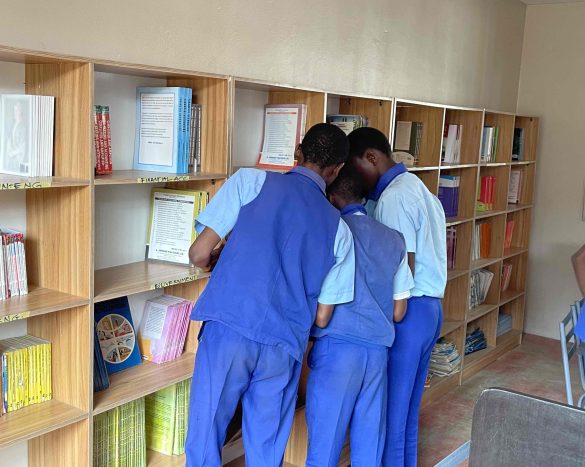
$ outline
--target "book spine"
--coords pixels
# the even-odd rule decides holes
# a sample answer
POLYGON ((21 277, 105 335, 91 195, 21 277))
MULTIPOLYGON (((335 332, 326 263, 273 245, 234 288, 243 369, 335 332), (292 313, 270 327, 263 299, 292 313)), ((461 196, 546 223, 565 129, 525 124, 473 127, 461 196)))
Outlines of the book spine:
POLYGON ((94 120, 94 137, 95 159, 95 173, 97 174, 101 173, 101 159, 100 161, 101 153, 100 133, 99 128, 99 115, 100 113, 99 106, 95 105, 94 108, 94 114, 93 112, 94 120))
POLYGON ((111 133, 111 126, 110 119, 109 106, 102 106, 102 112, 105 124, 105 143, 106 163, 104 168, 107 174, 111 174, 113 169, 112 164, 112 156, 111 133))

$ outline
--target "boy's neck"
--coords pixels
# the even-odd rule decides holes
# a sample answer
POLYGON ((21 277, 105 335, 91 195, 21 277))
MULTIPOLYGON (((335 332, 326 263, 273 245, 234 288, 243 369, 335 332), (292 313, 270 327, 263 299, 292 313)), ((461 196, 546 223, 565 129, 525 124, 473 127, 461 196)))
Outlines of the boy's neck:
POLYGON ((389 156, 380 160, 378 167, 379 167, 379 175, 381 176, 396 165, 395 161, 389 156))
POLYGON ((349 200, 336 198, 336 204, 335 202, 337 209, 341 210, 350 205, 356 204, 360 205, 362 204, 362 200, 358 199, 349 200))

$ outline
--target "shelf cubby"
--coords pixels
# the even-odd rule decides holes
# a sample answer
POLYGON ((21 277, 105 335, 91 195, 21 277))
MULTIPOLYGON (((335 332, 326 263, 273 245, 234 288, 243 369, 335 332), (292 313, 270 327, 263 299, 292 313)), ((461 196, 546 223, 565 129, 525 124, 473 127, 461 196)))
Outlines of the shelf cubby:
POLYGON ((473 222, 466 222, 464 223, 453 226, 456 232, 455 259, 455 263, 454 268, 448 270, 448 278, 455 278, 457 275, 466 274, 470 267, 470 263, 472 240, 473 222))
MULTIPOLYGON (((479 194, 481 189, 482 177, 495 177, 495 181, 493 203, 493 207, 492 212, 501 212, 506 210, 507 206, 507 201, 510 167, 506 165, 499 166, 481 166, 478 181, 477 195, 476 198, 479 198, 479 194)), ((490 211, 476 211, 476 218, 490 214, 490 211)))
POLYGON ((508 222, 513 222, 513 227, 510 248, 505 248, 503 254, 504 258, 510 257, 523 252, 526 251, 529 245, 529 238, 531 219, 531 209, 518 210, 520 211, 509 212, 506 217, 506 226, 508 222))
POLYGON ((497 261, 502 257, 503 252, 505 229, 506 215, 505 213, 490 217, 479 219, 475 221, 475 225, 486 223, 490 223, 490 241, 489 256, 486 258, 477 259, 471 261, 471 269, 477 269, 484 267, 497 261))
POLYGON ((443 300, 443 315, 445 321, 461 321, 465 320, 466 313, 468 305, 469 275, 467 274, 455 278, 447 282, 445 293, 443 300))
MULTIPOLYGON (((500 306, 499 311, 501 313, 509 314, 512 318, 512 330, 521 332, 523 330, 524 322, 524 316, 525 296, 520 296, 500 306)), ((503 337, 503 334, 497 338, 503 337)))
POLYGON ((490 126, 498 128, 498 137, 495 163, 507 163, 511 162, 512 154, 512 147, 514 127, 514 114, 501 113, 486 111, 484 119, 484 127, 490 126))
POLYGON ((510 203, 506 206, 508 210, 518 210, 523 208, 532 206, 533 200, 535 177, 535 164, 512 164, 510 170, 510 179, 511 181, 512 172, 516 171, 520 171, 520 181, 519 198, 517 203, 510 203))
MULTIPOLYGON (((447 107, 445 114, 445 126, 450 125, 462 125, 463 129, 462 134, 460 160, 457 165, 469 165, 478 164, 479 160, 479 155, 482 133, 483 111, 479 110, 452 108, 447 107)), ((449 164, 442 163, 442 167, 449 167, 449 164)))
POLYGON ((515 115, 514 128, 522 128, 524 131, 524 145, 522 161, 534 161, 536 160, 539 120, 537 117, 515 115))
MULTIPOLYGON (((459 188, 458 211, 457 218, 468 219, 472 219, 474 215, 476 207, 476 203, 475 201, 477 190, 477 167, 455 168, 450 168, 447 166, 442 166, 440 172, 440 176, 459 176, 459 188)), ((447 223, 451 220, 456 218, 447 218, 447 223)))
POLYGON ((368 117, 368 126, 379 130, 385 134, 389 139, 391 127, 393 103, 391 99, 385 98, 345 95, 327 93, 326 100, 327 115, 334 114, 362 115, 368 117))
POLYGON ((475 330, 475 329, 480 328, 484 333, 488 347, 494 347, 496 344, 497 318, 498 314, 498 308, 496 307, 489 312, 484 314, 476 319, 472 320, 467 323, 467 327, 466 334, 469 334, 475 330))
POLYGON ((502 305, 524 294, 526 290, 527 258, 528 253, 524 252, 504 260, 503 264, 511 264, 512 266, 511 277, 508 289, 501 292, 499 303, 502 305))
POLYGON ((501 267, 501 262, 499 259, 498 262, 488 265, 481 269, 486 269, 494 274, 484 302, 479 305, 469 309, 467 313, 467 317, 466 321, 469 323, 490 312, 498 306, 499 302, 500 287, 501 267))

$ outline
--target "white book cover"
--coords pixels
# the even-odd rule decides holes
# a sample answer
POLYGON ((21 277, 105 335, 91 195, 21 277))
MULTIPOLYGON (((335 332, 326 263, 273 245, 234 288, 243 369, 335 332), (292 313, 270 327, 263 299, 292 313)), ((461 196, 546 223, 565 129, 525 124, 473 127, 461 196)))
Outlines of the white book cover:
POLYGON ((449 125, 448 130, 448 134, 446 138, 445 145, 445 158, 444 163, 451 164, 456 162, 455 156, 457 140, 458 125, 449 125))
POLYGON ((508 203, 514 204, 518 203, 519 199, 520 188, 521 182, 521 175, 522 175, 520 170, 512 170, 510 174, 510 179, 508 193, 508 203))
POLYGON ((411 134, 413 122, 407 121, 396 121, 394 149, 396 151, 410 151, 411 134))
POLYGON ((33 96, 21 95, 2 95, 0 111, 1 115, 0 124, 1 124, 0 153, 0 172, 10 174, 25 176, 31 176, 31 154, 34 148, 31 125, 34 112, 33 107, 33 96))

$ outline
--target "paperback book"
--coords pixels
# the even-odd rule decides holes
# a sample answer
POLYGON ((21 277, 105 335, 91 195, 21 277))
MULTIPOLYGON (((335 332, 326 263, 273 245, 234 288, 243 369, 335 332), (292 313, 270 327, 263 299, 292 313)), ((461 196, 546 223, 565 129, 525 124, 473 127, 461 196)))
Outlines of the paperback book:
POLYGON ((28 287, 26 263, 24 235, 20 232, 9 229, 0 229, 0 300, 6 299, 15 296, 28 294, 28 287))
POLYGON ((478 351, 487 348, 487 342, 483 331, 478 327, 472 333, 467 334, 465 344, 465 356, 470 354, 478 351))
POLYGON ((326 117, 327 122, 339 127, 347 135, 357 128, 364 127, 368 126, 368 117, 361 115, 332 114, 326 117))
POLYGON ((444 377, 452 375, 460 371, 461 357, 454 343, 444 338, 439 339, 433 348, 431 353, 429 371, 430 374, 435 376, 444 377))
POLYGON ((461 156, 461 149, 463 130, 463 125, 445 124, 444 128, 442 148, 442 163, 447 164, 456 164, 460 162, 461 156))
POLYGON ((423 133, 423 122, 400 121, 396 122, 394 141, 394 152, 405 152, 409 154, 413 157, 413 163, 415 166, 419 162, 423 133))
POLYGON ((513 169, 510 173, 510 178, 508 191, 507 198, 507 202, 511 204, 518 204, 520 197, 521 186, 522 180, 522 170, 513 169))
POLYGON ((442 205, 445 212, 445 216, 449 218, 458 216, 459 196, 460 176, 455 176, 441 175, 439 179, 439 186, 438 197, 442 205))
POLYGON ((113 169, 112 164, 111 128, 109 106, 95 105, 94 108, 94 145, 96 161, 95 171, 96 175, 100 175, 111 174, 113 169))
POLYGON ((480 163, 488 163, 497 162, 499 127, 485 126, 482 133, 482 140, 480 158, 480 163))
POLYGON ((446 232, 447 250, 447 265, 448 269, 454 269, 456 262, 457 235, 457 228, 453 226, 447 228, 446 232))
POLYGON ((497 337, 501 336, 511 330, 512 330, 513 320, 511 315, 505 313, 500 311, 498 316, 497 329, 497 337))
POLYGON ((514 128, 513 144, 512 155, 512 160, 519 161, 523 160, 524 152, 524 128, 514 128))
POLYGON ((476 210, 480 212, 490 211, 494 209, 496 186, 496 176, 482 176, 480 180, 480 184, 478 187, 476 210))
POLYGON ((487 297, 492 281, 494 277, 494 273, 486 269, 481 269, 472 272, 470 278, 470 300, 469 305, 470 309, 477 307, 484 303, 487 297))

